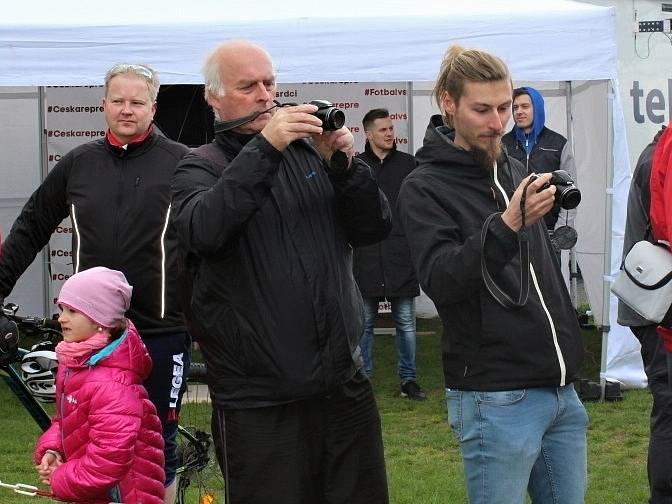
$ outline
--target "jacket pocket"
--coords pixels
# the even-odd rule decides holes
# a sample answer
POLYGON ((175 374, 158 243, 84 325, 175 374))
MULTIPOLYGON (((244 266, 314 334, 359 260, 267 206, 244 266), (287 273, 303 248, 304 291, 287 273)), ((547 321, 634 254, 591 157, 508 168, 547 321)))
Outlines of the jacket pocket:
POLYGON ((480 404, 483 404, 497 406, 505 406, 512 405, 524 399, 527 393, 526 389, 516 389, 518 390, 497 391, 475 392, 476 401, 480 404))

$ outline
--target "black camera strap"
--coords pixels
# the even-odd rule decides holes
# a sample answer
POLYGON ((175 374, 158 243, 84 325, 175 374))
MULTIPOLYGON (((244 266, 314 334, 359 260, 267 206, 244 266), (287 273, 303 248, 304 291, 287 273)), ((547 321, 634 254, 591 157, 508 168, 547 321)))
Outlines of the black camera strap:
POLYGON ((225 121, 215 121, 214 128, 214 133, 216 134, 228 131, 234 129, 247 123, 251 122, 255 120, 261 115, 268 112, 277 107, 285 106, 288 104, 281 104, 276 100, 274 100, 274 105, 265 110, 253 113, 243 117, 236 119, 225 121))
POLYGON ((494 299, 505 308, 512 309, 516 309, 525 305, 529 296, 530 270, 529 233, 526 227, 526 218, 525 206, 527 191, 529 186, 534 179, 532 176, 528 181, 523 190, 520 201, 521 223, 521 228, 518 234, 519 242, 520 270, 520 290, 517 302, 515 301, 497 285, 488 271, 485 256, 485 243, 490 223, 497 216, 502 214, 496 213, 489 215, 484 224, 481 231, 481 242, 480 246, 481 256, 481 269, 482 275, 486 288, 494 299))

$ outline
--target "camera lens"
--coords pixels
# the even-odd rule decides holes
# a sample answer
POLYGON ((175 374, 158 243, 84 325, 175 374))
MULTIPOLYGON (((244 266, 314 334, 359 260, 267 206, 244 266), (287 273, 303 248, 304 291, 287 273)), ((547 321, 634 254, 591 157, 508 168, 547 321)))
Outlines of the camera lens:
POLYGON ((331 131, 340 129, 345 123, 345 114, 339 109, 335 107, 328 107, 330 108, 321 109, 316 112, 316 116, 322 120, 322 126, 325 131, 331 131))
POLYGON ((322 121, 322 126, 323 130, 328 131, 338 130, 345 125, 345 115, 343 111, 336 107, 331 102, 324 100, 314 100, 308 103, 318 106, 318 110, 313 114, 322 121))
POLYGON ((345 122, 345 116, 344 112, 339 109, 334 107, 334 108, 330 110, 328 117, 328 124, 329 128, 333 130, 337 130, 344 126, 345 122))
MULTIPOLYGON (((581 193, 577 188, 573 186, 569 186, 561 189, 557 195, 556 198, 562 208, 568 210, 576 208, 579 204, 581 200, 581 193)), ((555 186, 559 189, 561 188, 555 186)))

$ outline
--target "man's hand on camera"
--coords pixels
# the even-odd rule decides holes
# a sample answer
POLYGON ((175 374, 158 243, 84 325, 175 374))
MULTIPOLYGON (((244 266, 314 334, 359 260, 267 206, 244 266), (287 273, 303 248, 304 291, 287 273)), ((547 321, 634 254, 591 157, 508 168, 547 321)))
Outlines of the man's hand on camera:
POLYGON ((347 171, 351 165, 352 158, 354 154, 354 137, 348 128, 343 127, 334 131, 327 131, 319 135, 314 135, 313 140, 314 144, 327 162, 332 168, 334 173, 347 171), (332 156, 339 151, 343 152, 347 156, 344 158, 339 157, 332 159, 332 156), (338 164, 338 166, 332 166, 333 164, 338 164), (331 162, 336 160, 336 163, 331 162))
POLYGON ((268 142, 281 152, 285 150, 288 145, 294 141, 303 138, 307 138, 313 135, 319 135, 322 133, 321 120, 312 114, 317 110, 317 106, 309 104, 301 104, 301 105, 278 108, 261 132, 268 142))
POLYGON ((527 187, 525 203, 525 222, 526 226, 532 225, 545 215, 553 207, 554 203, 556 187, 552 185, 546 189, 540 190, 551 178, 551 173, 547 173, 539 175, 531 175, 527 177, 519 184, 512 197, 509 205, 502 215, 502 221, 514 231, 518 232, 522 225, 522 218, 520 204, 524 189, 527 184, 530 177, 537 177, 527 187))

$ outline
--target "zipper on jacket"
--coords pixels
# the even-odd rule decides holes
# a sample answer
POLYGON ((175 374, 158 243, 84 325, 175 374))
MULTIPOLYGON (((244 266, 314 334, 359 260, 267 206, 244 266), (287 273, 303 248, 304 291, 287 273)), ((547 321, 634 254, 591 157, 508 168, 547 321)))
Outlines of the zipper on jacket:
MULTIPOLYGON (((545 314, 548 320, 552 335, 552 337, 560 369, 560 386, 564 386, 566 379, 566 368, 564 360, 557 338, 554 322, 545 302, 543 296, 539 287, 533 265, 530 260, 530 273, 532 277, 534 286, 545 314)), ((498 181, 498 174, 497 163, 494 163, 494 167, 493 171, 494 179, 496 185, 502 194, 508 207, 510 202, 506 193, 498 181)))
MULTIPOLYGON (((60 400, 60 409, 61 425, 62 428, 64 418, 64 403, 66 386, 66 382, 70 373, 70 368, 66 367, 64 375, 63 383, 60 400)), ((63 459, 66 459, 65 449, 64 442, 64 433, 61 427, 60 431, 62 453, 63 459)))
MULTIPOLYGON (((383 241, 379 241, 375 246, 377 247, 378 260, 378 264, 381 265, 380 270, 381 276, 380 278, 381 284, 378 286, 382 288, 384 298, 386 295, 386 285, 387 283, 385 275, 385 265, 383 260, 382 245, 383 241)), ((375 154, 371 153, 379 161, 372 171, 377 184, 378 182, 378 176, 382 168, 386 158, 382 159, 378 158, 375 154)))
POLYGON ((119 256, 118 254, 120 230, 119 229, 119 217, 120 211, 123 201, 124 192, 123 188, 124 172, 127 164, 125 158, 119 158, 121 165, 118 169, 118 185, 117 183, 118 191, 116 197, 116 206, 114 214, 113 227, 113 238, 112 255, 117 261, 119 256))
POLYGON ((551 315, 548 309, 539 287, 533 265, 530 263, 530 273, 544 311, 548 319, 552 335, 553 342, 560 368, 560 382, 559 386, 566 386, 566 367, 562 353, 560 348, 554 323, 551 315))
POLYGON ((165 313, 165 301, 166 297, 165 295, 166 273, 166 259, 165 240, 165 236, 169 223, 172 204, 169 204, 166 214, 166 217, 160 238, 161 260, 160 269, 161 267, 160 308, 160 318, 164 319, 165 313))
POLYGON ((491 185, 490 187, 493 199, 496 205, 497 211, 501 211, 500 205, 498 199, 497 199, 495 190, 491 185))
POLYGON ((77 222, 75 205, 71 203, 71 219, 73 226, 73 231, 76 237, 76 246, 74 262, 75 262, 73 270, 75 274, 79 272, 80 260, 81 238, 77 222))

